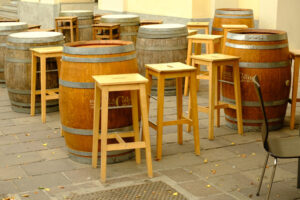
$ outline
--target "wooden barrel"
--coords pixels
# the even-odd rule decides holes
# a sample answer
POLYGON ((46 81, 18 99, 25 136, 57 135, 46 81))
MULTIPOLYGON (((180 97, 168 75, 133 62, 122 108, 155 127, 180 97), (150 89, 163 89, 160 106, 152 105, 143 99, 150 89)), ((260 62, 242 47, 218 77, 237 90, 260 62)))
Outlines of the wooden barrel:
POLYGON ((237 9, 227 8, 223 8, 221 9, 216 9, 212 27, 212 34, 217 35, 223 35, 223 30, 222 25, 225 24, 229 24, 246 25, 250 28, 254 28, 253 10, 251 9, 237 9))
MULTIPOLYGON (((287 35, 285 31, 253 29, 245 29, 228 32, 226 45, 225 48, 225 54, 233 55, 241 57, 239 65, 240 69, 241 83, 242 107, 243 111, 243 122, 245 131, 252 131, 259 130, 263 119, 259 105, 258 99, 251 79, 255 75, 257 75, 261 83, 262 95, 264 99, 264 104, 266 108, 266 112, 270 129, 275 130, 281 128, 283 125, 287 105, 289 97, 290 84, 291 78, 291 66, 289 58, 289 52, 287 35)), ((234 96, 233 87, 232 85, 223 83, 223 101, 233 102, 234 96)), ((225 117, 230 127, 236 128, 236 115, 234 110, 226 109, 225 112, 225 117)), ((228 67, 226 67, 223 72, 223 78, 226 81, 232 82, 232 70, 228 67)))
MULTIPOLYGON (((188 34, 187 27, 181 24, 159 24, 157 25, 151 25, 141 26, 139 29, 137 41, 136 45, 137 53, 137 57, 139 68, 139 73, 145 76, 145 64, 165 63, 174 62, 185 62, 187 55, 187 40, 186 38, 188 34)), ((176 79, 167 79, 165 83, 165 95, 176 95, 176 79)), ((157 83, 155 78, 153 84, 152 93, 155 95, 157 92, 157 83)))
MULTIPOLYGON (((94 103, 94 82, 91 75, 115 74, 134 73, 138 72, 135 49, 133 43, 128 41, 110 40, 97 40, 93 41, 86 41, 69 43, 64 46, 62 61, 62 66, 60 74, 60 113, 63 132, 67 146, 72 158, 80 162, 87 163, 91 163, 92 149, 93 109, 94 103)), ((114 92, 109 94, 109 106, 113 108, 109 110, 108 119, 108 128, 112 131, 119 129, 124 130, 132 125, 131 108, 118 108, 121 106, 130 106, 129 92, 114 92)), ((133 155, 131 150, 126 150, 122 151, 115 151, 109 152, 108 162, 113 163, 129 159, 133 155)), ((114 142, 113 139, 108 142, 114 142)), ((99 152, 100 150, 100 141, 99 143, 99 152)))
MULTIPOLYGON (((93 11, 89 10, 69 10, 67 11, 62 11, 60 12, 60 16, 76 16, 78 17, 79 35, 79 40, 82 41, 88 40, 92 40, 92 33, 93 15, 93 11)), ((64 32, 66 42, 70 42, 70 33, 69 31, 65 33, 64 32)))
POLYGON ((0 25, 0 84, 5 83, 4 72, 4 66, 5 52, 6 46, 7 36, 12 33, 21 32, 27 30, 27 24, 23 22, 1 22, 0 25))
MULTIPOLYGON (((19 33, 14 33, 9 35, 7 39, 6 53, 5 60, 5 76, 7 88, 12 108, 13 111, 19 112, 30 113, 31 75, 31 53, 30 48, 63 45, 64 42, 62 33, 52 32, 21 32, 19 33)), ((58 88, 58 77, 56 60, 47 59, 47 65, 46 84, 47 88, 58 88)), ((58 111, 58 100, 52 100, 47 102, 47 112, 58 111)), ((36 112, 40 112, 40 95, 37 95, 36 100, 36 112)), ((40 83, 39 64, 38 62, 37 73, 37 89, 40 89, 40 83)))
POLYGON ((135 15, 122 14, 120 15, 106 15, 101 17, 101 22, 104 23, 116 23, 120 24, 120 39, 126 41, 132 41, 135 45, 136 41, 137 33, 139 28, 140 20, 139 16, 135 15))

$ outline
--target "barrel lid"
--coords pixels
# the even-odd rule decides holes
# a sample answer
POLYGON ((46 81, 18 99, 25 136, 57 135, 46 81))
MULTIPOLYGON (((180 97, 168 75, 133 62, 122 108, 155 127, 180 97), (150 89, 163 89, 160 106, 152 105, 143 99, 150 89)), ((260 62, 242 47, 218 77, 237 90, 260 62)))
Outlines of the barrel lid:
POLYGON ((7 40, 8 42, 17 43, 39 43, 52 42, 61 41, 64 39, 62 33, 56 32, 21 32, 17 33, 14 33, 9 35, 7 40))
POLYGON ((62 11, 60 12, 60 16, 75 16, 79 17, 84 16, 93 16, 93 11, 91 10, 65 10, 67 11, 62 11))
POLYGON ((1 22, 0 25, 0 31, 4 31, 17 30, 27 29, 28 27, 27 23, 23 22, 1 22))
POLYGON ((131 23, 139 24, 140 20, 139 16, 135 15, 125 14, 119 14, 117 15, 105 15, 101 17, 101 22, 108 23, 118 23, 122 24, 131 23))
POLYGON ((186 36, 188 35, 188 31, 186 25, 180 24, 158 24, 154 25, 150 25, 142 26, 139 28, 138 34, 138 37, 145 38, 170 38, 175 37, 186 36))
POLYGON ((266 29, 245 29, 241 30, 237 30, 229 31, 227 35, 227 39, 235 40, 248 41, 259 41, 257 42, 276 41, 287 40, 287 34, 285 31, 266 29))
POLYGON ((228 15, 253 15, 253 10, 251 9, 246 9, 230 8, 219 8, 221 9, 216 9, 215 12, 215 14, 228 15))
POLYGON ((63 50, 64 53, 78 55, 99 55, 114 54, 135 51, 135 46, 134 48, 133 42, 129 41, 113 40, 94 40, 90 41, 79 41, 65 44, 63 50))

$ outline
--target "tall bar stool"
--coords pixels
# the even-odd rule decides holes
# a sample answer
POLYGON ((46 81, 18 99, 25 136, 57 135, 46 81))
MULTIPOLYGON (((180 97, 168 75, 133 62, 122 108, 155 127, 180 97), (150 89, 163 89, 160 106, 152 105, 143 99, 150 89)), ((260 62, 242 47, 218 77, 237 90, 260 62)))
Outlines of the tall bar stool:
MULTIPOLYGON (((201 44, 203 44, 203 43, 208 45, 208 47, 206 50, 206 54, 210 54, 220 52, 221 50, 221 44, 223 36, 221 35, 210 35, 202 34, 198 34, 196 35, 188 36, 188 43, 187 58, 187 62, 186 60, 187 65, 191 65, 191 60, 193 44, 200 44, 199 46, 195 45, 195 53, 196 55, 200 55, 201 53, 201 49, 197 51, 196 50, 197 48, 201 48, 201 44)), ((188 92, 189 80, 186 78, 185 78, 184 95, 187 96, 188 92)), ((197 69, 197 74, 202 73, 200 68, 200 66, 198 66, 197 69)), ((208 72, 203 72, 203 73, 207 73, 208 72)))
POLYGON ((156 160, 161 160, 162 156, 162 144, 163 126, 177 125, 178 143, 182 145, 183 141, 182 134, 183 130, 182 128, 183 124, 188 124, 193 126, 194 144, 195 155, 200 155, 200 150, 198 116, 197 109, 196 82, 196 68, 178 62, 176 63, 150 64, 146 64, 146 77, 149 81, 147 85, 148 105, 148 110, 149 108, 150 98, 152 82, 152 76, 157 77, 158 86, 157 93, 158 94, 157 99, 157 120, 156 124, 149 121, 149 126, 157 131, 157 145, 156 160), (169 78, 176 78, 176 91, 177 113, 177 120, 171 121, 163 121, 164 97, 164 93, 165 79, 169 78), (182 114, 182 79, 185 77, 189 77, 191 80, 191 86, 190 90, 191 96, 191 102, 192 111, 191 115, 193 116, 189 119, 185 118, 182 114))
POLYGON ((79 41, 79 31, 78 18, 75 16, 68 16, 66 17, 57 17, 55 18, 55 22, 56 26, 55 31, 58 32, 61 30, 62 33, 64 29, 65 30, 70 30, 71 43, 72 42, 74 42, 74 29, 75 31, 75 35, 76 41, 79 41))
MULTIPOLYGON (((204 34, 209 34, 209 24, 211 23, 207 22, 188 22, 187 25, 188 32, 190 30, 204 30, 204 34)), ((201 49, 201 45, 200 43, 200 48, 196 47, 195 49, 195 53, 198 54, 201 54, 201 49), (199 50, 200 49, 200 52, 200 53, 198 52, 199 50)), ((206 49, 208 49, 208 44, 206 44, 206 49)))
POLYGON ((111 40, 115 39, 119 39, 120 35, 120 24, 108 23, 100 23, 98 24, 94 24, 92 25, 93 29, 93 40, 100 39, 100 40, 105 39, 111 40))
POLYGON ((52 47, 34 48, 30 49, 32 52, 31 78, 31 116, 35 116, 35 111, 36 95, 40 94, 41 96, 41 115, 42 123, 46 123, 46 101, 49 100, 59 99, 59 88, 51 89, 46 89, 46 59, 49 58, 56 58, 58 69, 58 74, 60 71, 60 60, 62 56, 62 52, 63 48, 62 46, 55 46, 57 47, 52 47), (41 90, 39 91, 36 90, 36 80, 37 64, 37 60, 38 56, 40 59, 40 73, 41 79, 40 77, 41 85, 41 90))
POLYGON ((224 24, 223 26, 222 24, 223 31, 223 35, 224 37, 222 43, 222 53, 224 53, 226 41, 227 39, 227 35, 229 31, 236 30, 246 29, 249 27, 246 25, 236 25, 228 24, 224 24))
POLYGON ((98 141, 101 140, 101 181, 106 182, 106 168, 107 152, 110 151, 130 149, 135 149, 137 165, 141 163, 141 157, 140 148, 145 148, 146 160, 148 171, 148 176, 153 178, 151 155, 150 137, 149 132, 146 87, 148 80, 139 74, 120 74, 116 75, 103 75, 93 76, 95 83, 95 96, 94 111, 93 134, 92 164, 95 169, 97 167, 98 151, 98 141), (118 133, 116 132, 108 134, 108 109, 109 93, 114 91, 131 91, 132 112, 133 130, 134 131, 118 133), (139 123, 138 100, 138 92, 140 102, 142 125, 143 123, 143 141, 140 140, 139 131, 139 123), (107 139, 116 139, 119 144, 107 144, 107 139), (125 142, 122 138, 134 137, 134 142, 125 142), (100 105, 101 100, 101 134, 99 135, 100 105))
POLYGON ((290 125, 290 129, 294 129, 295 121, 296 103, 299 102, 300 102, 300 100, 298 97, 297 99, 298 85, 299 76, 300 62, 300 50, 291 50, 290 53, 292 59, 294 59, 293 76, 292 96, 291 103, 291 110, 290 125))
MULTIPOLYGON (((209 103, 208 107, 198 106, 197 111, 207 113, 209 117, 209 122, 208 133, 209 131, 208 139, 213 140, 214 138, 214 110, 217 109, 216 124, 219 128, 220 124, 220 109, 228 108, 235 109, 237 114, 238 133, 242 135, 243 133, 242 109, 241 100, 240 84, 239 61, 239 57, 221 54, 205 54, 203 55, 196 55, 192 56, 192 66, 197 65, 195 64, 208 66, 207 67, 209 74, 209 103), (221 73, 221 67, 226 65, 232 66, 233 70, 233 74, 235 98, 235 105, 233 104, 227 103, 220 101, 220 95, 221 91, 220 86, 220 82, 231 84, 222 80, 221 73)), ((191 112, 193 112, 193 108, 190 104, 193 97, 190 94, 189 103, 189 119, 191 116, 191 112)), ((202 75, 198 75, 196 79, 200 79, 202 75)), ((188 126, 188 133, 190 130, 190 126, 188 126)))

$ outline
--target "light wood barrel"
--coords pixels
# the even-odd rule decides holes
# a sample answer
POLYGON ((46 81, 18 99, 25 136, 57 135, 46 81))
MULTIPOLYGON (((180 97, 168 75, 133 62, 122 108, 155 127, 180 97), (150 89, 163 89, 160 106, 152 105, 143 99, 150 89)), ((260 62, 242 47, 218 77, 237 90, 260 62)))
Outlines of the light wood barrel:
POLYGON ((26 24, 28 23, 20 22, 1 22, 0 25, 0 84, 3 83, 5 83, 4 70, 5 61, 4 63, 5 56, 5 52, 6 46, 7 36, 12 33, 21 32, 27 30, 28 25, 26 24))
POLYGON ((227 24, 246 25, 250 28, 254 28, 253 10, 251 9, 239 9, 227 8, 224 8, 220 9, 216 9, 212 27, 212 34, 217 35, 223 35, 223 30, 222 25, 227 24))
MULTIPOLYGON (((259 102, 251 79, 255 75, 257 75, 261 83, 262 95, 264 99, 264 104, 266 108, 266 112, 270 130, 280 129, 283 125, 287 104, 289 99, 289 95, 291 76, 291 66, 289 58, 288 38, 286 32, 274 30, 250 29, 245 29, 228 32, 226 45, 225 48, 225 54, 233 55, 241 57, 239 65, 240 69, 243 118, 244 127, 245 131, 252 131, 259 130, 263 119, 259 105, 259 102)), ((223 100, 225 101, 234 102, 234 92, 232 85, 223 83, 223 100)), ((236 115, 234 110, 226 109, 225 112, 225 117, 230 127, 236 128, 236 115)), ((225 67, 223 74, 223 79, 232 83, 232 73, 230 68, 225 67)))
MULTIPOLYGON (((60 12, 60 16, 76 16, 78 17, 79 35, 79 40, 82 41, 88 40, 92 40, 92 33, 93 15, 93 11, 89 10, 69 10, 67 11, 62 11, 60 12)), ((70 33, 69 31, 65 33, 65 37, 66 42, 70 42, 70 33)))
MULTIPOLYGON (((186 38, 188 34, 187 27, 181 24, 159 24, 157 25, 151 25, 141 26, 139 29, 137 41, 136 46, 137 52, 137 56, 139 68, 139 73, 145 76, 145 64, 169 63, 170 62, 185 62, 187 54, 187 40, 186 38)), ((165 95, 176 95, 176 83, 175 79, 167 79, 165 83, 165 95)), ((156 79, 154 79, 153 84, 152 93, 156 95, 157 89, 156 84, 156 79)))
MULTIPOLYGON (((18 33, 14 33, 9 35, 7 39, 6 53, 5 60, 5 76, 7 88, 13 111, 19 112, 30 113, 31 75, 31 53, 30 48, 41 47, 54 46, 63 45, 64 42, 62 33, 52 32, 22 32, 18 33)), ((56 61, 55 59, 48 59, 46 67, 47 74, 46 75, 46 84, 47 88, 58 88, 58 77, 56 61)), ((47 102, 47 112, 58 111, 58 100, 52 100, 47 102)), ((39 62, 37 65, 37 89, 40 90, 40 85, 39 62)), ((40 112, 40 95, 37 95, 36 100, 36 112, 40 112)))
MULTIPOLYGON (((90 163, 92 154, 92 140, 94 97, 94 82, 91 75, 119 74, 130 73, 138 73, 135 49, 133 43, 129 41, 111 40, 96 40, 94 41, 86 41, 69 43, 64 46, 62 61, 62 65, 60 75, 60 113, 63 132, 67 146, 72 158, 80 162, 90 163)), ((132 125, 131 108, 127 107, 131 105, 130 101, 129 94, 126 90, 125 92, 112 92, 109 96, 109 105, 112 109, 109 110, 108 119, 108 127, 111 131, 120 130, 124 130, 132 125), (120 106, 125 106, 125 108, 120 108, 120 106)), ((123 151, 115 151, 109 152, 108 162, 113 163, 129 159, 132 155, 132 150, 127 150, 123 151)), ((101 145, 99 141, 99 151, 101 145)), ((109 140, 110 143, 115 140, 109 140)))
POLYGON ((122 14, 120 15, 106 15, 101 17, 101 22, 104 23, 116 23, 120 24, 120 39, 126 41, 132 41, 135 45, 140 22, 140 20, 139 16, 135 15, 122 14))

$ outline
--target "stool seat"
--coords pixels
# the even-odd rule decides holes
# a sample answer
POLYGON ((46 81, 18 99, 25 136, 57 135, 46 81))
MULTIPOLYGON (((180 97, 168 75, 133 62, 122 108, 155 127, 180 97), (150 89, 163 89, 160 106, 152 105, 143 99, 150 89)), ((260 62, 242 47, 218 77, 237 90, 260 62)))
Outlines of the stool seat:
POLYGON ((153 176, 152 167, 151 151, 149 129, 148 116, 146 92, 146 84, 148 80, 139 74, 117 74, 113 75, 101 75, 93 76, 95 83, 94 113, 93 132, 92 167, 97 168, 98 152, 98 143, 101 139, 101 181, 106 182, 106 168, 107 152, 110 151, 131 149, 135 149, 136 157, 136 163, 140 164, 141 161, 140 148, 145 148, 146 160, 148 171, 148 175, 150 178, 153 176), (125 132, 115 132, 108 135, 108 116, 109 92, 113 92, 115 91, 130 91, 131 97, 133 131, 125 132), (142 123, 143 139, 140 141, 139 124, 138 95, 139 92, 140 110, 142 123), (108 144, 108 139, 115 139, 118 143, 108 144), (122 138, 133 138, 135 142, 127 142, 122 138), (101 111, 101 133, 99 136, 100 109, 101 111))
POLYGON ((299 76, 300 62, 300 50, 290 50, 290 57, 294 60, 293 73, 293 80, 292 91, 291 108, 290 126, 290 129, 294 129, 295 120, 296 104, 298 102, 300 102, 300 100, 298 97, 297 99, 298 87, 299 76))
POLYGON ((103 27, 103 28, 107 27, 107 28, 119 26, 121 24, 113 23, 97 23, 99 24, 94 24, 91 26, 96 27, 103 27))
POLYGON ((36 96, 37 94, 41 94, 41 118, 43 123, 47 122, 46 121, 46 101, 49 100, 59 99, 59 90, 58 88, 54 89, 46 89, 46 59, 49 58, 56 58, 58 70, 58 74, 59 74, 60 68, 60 59, 62 56, 63 47, 61 46, 54 46, 54 47, 32 48, 30 49, 32 53, 31 77, 31 116, 35 116, 35 102, 36 96), (40 77, 41 85, 41 90, 39 91, 36 90, 36 85, 37 57, 41 58, 40 59, 40 73, 41 79, 40 77))
MULTIPOLYGON (((213 140, 214 138, 214 110, 217 109, 216 124, 218 126, 220 126, 220 109, 230 108, 236 110, 238 123, 238 133, 243 134, 242 110, 241 103, 240 83, 239 62, 240 57, 228 55, 220 54, 207 54, 203 55, 196 55, 192 56, 192 66, 199 65, 203 65, 207 66, 208 73, 202 73, 196 77, 199 79, 204 79, 209 80, 209 105, 205 107, 199 105, 197 111, 207 113, 209 116, 208 139, 213 140), (220 88, 220 81, 227 84, 234 84, 235 104, 220 101, 220 95, 221 91, 220 88), (230 83, 222 80, 221 68, 228 65, 234 69, 232 70, 234 83, 230 83)), ((190 107, 191 101, 191 95, 189 101, 189 117, 191 117, 192 108, 190 107)), ((190 126, 188 126, 188 133, 190 130, 190 126)))
POLYGON ((201 34, 197 34, 195 35, 189 36, 186 38, 191 39, 195 39, 196 42, 198 40, 196 39, 201 40, 215 40, 223 38, 223 36, 221 35, 215 35, 201 34))
POLYGON ((196 89, 195 85, 196 79, 196 68, 179 62, 172 63, 152 64, 146 64, 146 77, 149 81, 147 85, 148 105, 148 110, 150 105, 150 100, 152 81, 152 76, 156 76, 158 84, 157 95, 157 119, 156 123, 149 121, 149 126, 157 131, 156 160, 161 160, 162 156, 162 148, 163 126, 177 125, 178 144, 183 144, 183 132, 182 128, 183 124, 193 125, 194 145, 194 150, 196 155, 200 155, 199 128, 198 122, 197 103, 196 89), (165 80, 171 78, 176 78, 176 92, 177 114, 177 120, 168 121, 164 121, 163 117, 164 107, 164 94, 165 80), (188 77, 191 81, 191 95, 192 97, 191 104, 193 108, 192 117, 188 119, 182 115, 182 81, 184 77, 188 77))
POLYGON ((204 61, 212 62, 229 61, 239 59, 241 58, 237 56, 226 55, 222 54, 215 53, 217 54, 210 54, 196 55, 192 55, 191 58, 194 59, 200 59, 204 61))
POLYGON ((107 40, 119 39, 120 35, 120 24, 114 23, 100 23, 92 25, 93 29, 93 39, 109 39, 107 40))
POLYGON ((223 24, 222 27, 225 28, 240 29, 245 29, 249 27, 246 25, 231 24, 230 24, 223 24))
POLYGON ((118 74, 116 75, 103 75, 93 76, 94 80, 101 86, 113 85, 132 84, 147 83, 148 81, 147 79, 139 74, 118 74))

